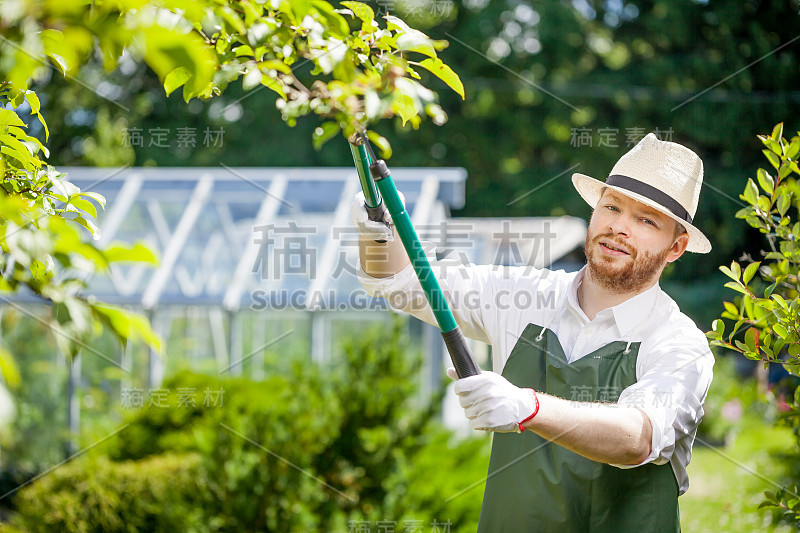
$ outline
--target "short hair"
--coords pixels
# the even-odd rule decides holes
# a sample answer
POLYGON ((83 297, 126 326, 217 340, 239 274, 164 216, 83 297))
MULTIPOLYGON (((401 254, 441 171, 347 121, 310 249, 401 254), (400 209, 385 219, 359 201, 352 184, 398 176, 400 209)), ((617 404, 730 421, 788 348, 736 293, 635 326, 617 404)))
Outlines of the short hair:
POLYGON ((675 222, 676 224, 674 233, 673 238, 676 238, 684 233, 686 233, 686 230, 684 226, 680 222, 676 221, 675 222))

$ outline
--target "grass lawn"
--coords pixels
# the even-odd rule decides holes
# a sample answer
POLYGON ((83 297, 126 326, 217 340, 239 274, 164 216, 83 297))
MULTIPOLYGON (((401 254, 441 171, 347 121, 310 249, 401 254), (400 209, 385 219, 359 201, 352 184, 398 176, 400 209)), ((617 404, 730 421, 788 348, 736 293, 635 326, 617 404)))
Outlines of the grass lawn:
POLYGON ((733 533, 772 532, 781 533, 795 531, 791 526, 771 526, 771 510, 756 510, 757 506, 764 500, 763 494, 765 490, 778 490, 772 482, 779 483, 781 478, 781 466, 772 459, 769 452, 788 449, 792 442, 792 436, 789 430, 765 425, 760 419, 748 417, 741 424, 741 429, 733 440, 725 447, 713 448, 702 446, 696 441, 688 471, 690 486, 687 492, 679 498, 682 530, 687 533, 733 533))

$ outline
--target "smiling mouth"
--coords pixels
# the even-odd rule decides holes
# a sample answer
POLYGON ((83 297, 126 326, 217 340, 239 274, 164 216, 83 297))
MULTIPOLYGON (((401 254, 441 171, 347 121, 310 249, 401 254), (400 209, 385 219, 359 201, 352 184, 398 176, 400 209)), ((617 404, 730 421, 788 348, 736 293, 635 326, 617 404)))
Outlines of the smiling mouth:
POLYGON ((625 254, 627 255, 631 255, 627 251, 621 248, 615 246, 607 242, 603 241, 602 240, 599 244, 604 247, 612 251, 620 252, 625 254))

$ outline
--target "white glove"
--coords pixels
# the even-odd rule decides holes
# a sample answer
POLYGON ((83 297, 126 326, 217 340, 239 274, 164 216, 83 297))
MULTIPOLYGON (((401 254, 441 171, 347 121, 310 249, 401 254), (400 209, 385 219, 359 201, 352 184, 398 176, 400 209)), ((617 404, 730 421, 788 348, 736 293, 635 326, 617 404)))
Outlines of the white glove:
MULTIPOLYGON (((520 424, 529 419, 538 411, 538 400, 533 389, 517 387, 500 375, 489 371, 483 371, 480 375, 472 376, 457 380, 454 386, 455 391, 470 423, 471 429, 498 432, 515 432, 519 433, 524 430, 520 424)), ((458 379, 454 367, 447 370, 449 378, 458 379)))
MULTIPOLYGON (((353 224, 361 235, 373 240, 393 241, 393 220, 387 209, 385 212, 383 222, 371 221, 365 206, 365 198, 362 190, 355 195, 351 208, 351 219, 353 224)), ((405 202, 403 194, 397 191, 404 206, 405 202)))

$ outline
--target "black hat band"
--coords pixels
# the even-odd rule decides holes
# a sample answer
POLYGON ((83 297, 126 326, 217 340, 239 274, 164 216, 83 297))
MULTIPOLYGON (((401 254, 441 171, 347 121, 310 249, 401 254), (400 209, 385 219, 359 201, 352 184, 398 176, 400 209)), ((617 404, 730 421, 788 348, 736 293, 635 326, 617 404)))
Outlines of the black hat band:
POLYGON ((615 174, 608 177, 605 183, 607 185, 618 187, 638 194, 659 204, 671 212, 677 217, 691 224, 692 222, 692 217, 680 203, 669 195, 657 188, 641 181, 622 175, 615 174))

